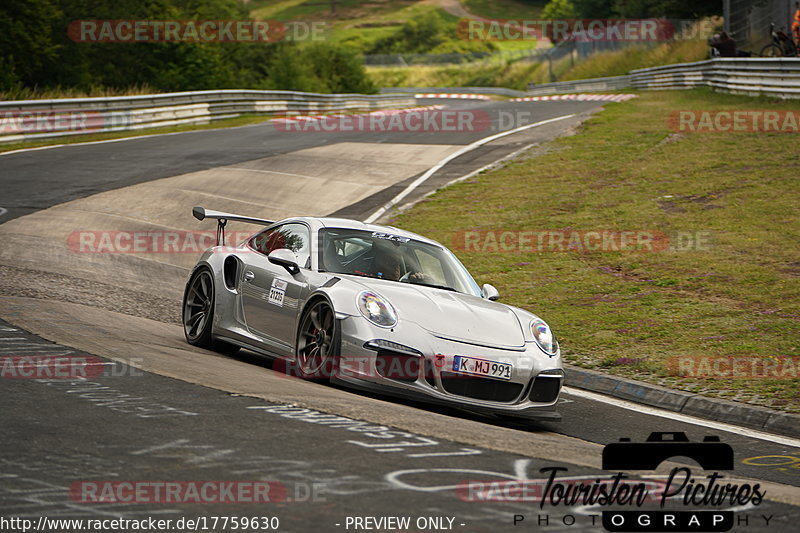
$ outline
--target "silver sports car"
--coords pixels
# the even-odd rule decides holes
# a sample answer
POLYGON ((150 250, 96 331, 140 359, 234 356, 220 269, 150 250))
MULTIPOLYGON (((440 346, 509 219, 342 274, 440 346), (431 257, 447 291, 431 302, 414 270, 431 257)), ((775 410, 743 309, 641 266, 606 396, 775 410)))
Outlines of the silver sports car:
POLYGON ((218 245, 205 251, 192 271, 184 293, 182 317, 186 339, 191 345, 231 352, 242 347, 276 359, 276 367, 303 378, 328 379, 355 388, 448 405, 480 413, 559 421, 555 408, 564 376, 558 344, 549 326, 533 313, 497 302, 499 292, 489 284, 479 287, 459 260, 442 244, 400 229, 335 218, 297 217, 277 222, 196 208, 192 212, 197 219, 217 219, 218 245), (224 246, 224 227, 228 220, 258 224, 265 227, 235 247, 224 246))

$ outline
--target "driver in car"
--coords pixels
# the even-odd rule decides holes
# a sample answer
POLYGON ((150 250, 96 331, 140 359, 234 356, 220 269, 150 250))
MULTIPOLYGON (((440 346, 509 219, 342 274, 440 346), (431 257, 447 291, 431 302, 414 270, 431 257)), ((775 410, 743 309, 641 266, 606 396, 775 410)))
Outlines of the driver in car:
POLYGON ((402 254, 398 251, 390 249, 384 249, 379 257, 379 261, 376 264, 375 276, 382 279, 386 279, 394 281, 410 281, 414 280, 423 281, 428 278, 424 273, 420 272, 409 271, 403 275, 403 261, 402 254))

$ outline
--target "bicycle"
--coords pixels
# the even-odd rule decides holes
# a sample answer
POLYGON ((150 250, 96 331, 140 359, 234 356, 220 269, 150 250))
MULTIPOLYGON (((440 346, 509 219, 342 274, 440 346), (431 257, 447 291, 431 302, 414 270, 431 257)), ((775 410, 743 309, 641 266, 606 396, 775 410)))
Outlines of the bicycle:
POLYGON ((776 31, 774 22, 770 26, 770 31, 772 42, 761 49, 760 56, 763 57, 798 57, 798 52, 797 47, 791 38, 783 31, 776 31))

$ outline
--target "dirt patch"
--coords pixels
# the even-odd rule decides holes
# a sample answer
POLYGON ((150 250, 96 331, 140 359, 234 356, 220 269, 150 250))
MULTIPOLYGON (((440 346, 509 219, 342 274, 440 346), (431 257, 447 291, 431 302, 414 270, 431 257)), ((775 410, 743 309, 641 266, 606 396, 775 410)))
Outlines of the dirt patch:
POLYGON ((168 298, 164 298, 133 290, 124 289, 108 284, 41 271, 0 265, 0 293, 9 296, 24 297, 47 300, 53 300, 86 305, 128 315, 155 320, 166 323, 180 324, 181 302, 168 298))

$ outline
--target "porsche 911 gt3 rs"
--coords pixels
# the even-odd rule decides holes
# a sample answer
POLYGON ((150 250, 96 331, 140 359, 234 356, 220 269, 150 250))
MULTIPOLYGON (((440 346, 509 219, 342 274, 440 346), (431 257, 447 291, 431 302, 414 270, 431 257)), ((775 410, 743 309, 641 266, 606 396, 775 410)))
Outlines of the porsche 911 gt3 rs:
POLYGON ((192 271, 184 292, 182 315, 185 337, 191 345, 223 351, 245 348, 285 363, 283 367, 298 377, 327 379, 360 389, 457 407, 479 413, 559 421, 556 407, 564 376, 559 347, 553 332, 541 318, 525 310, 500 303, 497 289, 487 284, 480 287, 453 253, 437 242, 400 229, 335 218, 299 217, 274 221, 196 208, 192 212, 197 219, 217 219, 222 242, 204 252, 192 271), (258 224, 264 227, 236 246, 224 246, 224 226, 228 220, 258 224))

